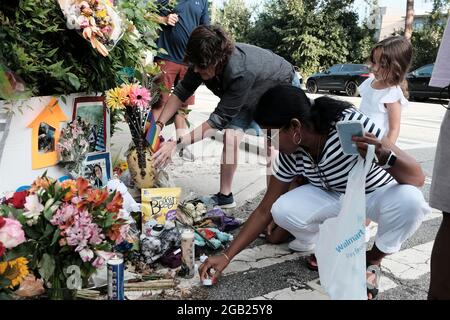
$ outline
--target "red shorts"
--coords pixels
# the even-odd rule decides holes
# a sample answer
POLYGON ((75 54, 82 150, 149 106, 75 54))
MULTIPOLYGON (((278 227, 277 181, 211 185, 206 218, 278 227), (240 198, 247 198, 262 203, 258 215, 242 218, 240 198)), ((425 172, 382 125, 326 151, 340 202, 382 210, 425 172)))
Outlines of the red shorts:
MULTIPOLYGON (((188 66, 182 64, 178 64, 174 62, 167 60, 162 59, 158 59, 156 62, 160 67, 163 74, 159 79, 158 82, 164 85, 167 89, 170 92, 172 91, 172 87, 179 81, 183 79, 187 71, 188 66)), ((162 92, 160 98, 158 102, 154 107, 159 108, 164 105, 167 101, 170 94, 167 92, 162 92)), ((183 103, 183 107, 186 107, 195 103, 195 99, 194 94, 183 103)))

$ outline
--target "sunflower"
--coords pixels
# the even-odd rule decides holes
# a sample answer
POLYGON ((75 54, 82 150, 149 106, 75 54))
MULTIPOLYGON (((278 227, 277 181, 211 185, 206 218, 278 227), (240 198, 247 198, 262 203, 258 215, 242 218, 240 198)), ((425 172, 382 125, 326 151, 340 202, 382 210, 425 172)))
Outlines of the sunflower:
POLYGON ((28 274, 29 272, 27 265, 28 261, 26 258, 21 257, 14 260, 3 262, 0 263, 0 275, 10 280, 12 284, 8 287, 11 289, 20 284, 28 274))
POLYGON ((109 108, 113 110, 118 109, 122 109, 124 108, 123 101, 123 92, 120 87, 116 87, 118 88, 111 89, 107 91, 106 96, 106 103, 109 108))

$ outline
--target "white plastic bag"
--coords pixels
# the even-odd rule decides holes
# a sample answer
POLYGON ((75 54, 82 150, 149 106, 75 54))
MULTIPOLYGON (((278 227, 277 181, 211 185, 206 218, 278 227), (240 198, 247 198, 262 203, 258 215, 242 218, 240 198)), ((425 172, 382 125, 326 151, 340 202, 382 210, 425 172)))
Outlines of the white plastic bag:
POLYGON ((367 300, 366 271, 366 254, 365 231, 366 206, 365 187, 366 176, 370 169, 374 158, 374 145, 369 145, 365 161, 360 155, 356 166, 350 171, 345 194, 342 199, 340 212, 337 217, 327 219, 321 226, 315 252, 319 269, 320 282, 322 286, 332 299, 341 300, 367 300))

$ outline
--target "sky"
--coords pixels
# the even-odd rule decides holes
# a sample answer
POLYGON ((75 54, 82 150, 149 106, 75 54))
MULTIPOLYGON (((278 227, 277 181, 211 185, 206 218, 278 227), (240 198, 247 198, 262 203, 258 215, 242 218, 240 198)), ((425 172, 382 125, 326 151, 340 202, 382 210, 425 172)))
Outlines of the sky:
MULTIPOLYGON (((406 0, 379 0, 379 4, 381 7, 385 6, 389 8, 389 11, 394 10, 400 13, 398 14, 406 13, 406 0)), ((431 11, 432 7, 432 0, 415 0, 415 14, 422 14, 431 11)), ((367 13, 367 5, 364 0, 356 0, 354 6, 356 7, 360 17, 361 21, 367 13)), ((245 0, 248 5, 252 5, 257 4, 264 1, 258 0, 245 0)), ((225 0, 215 0, 218 6, 225 0)))

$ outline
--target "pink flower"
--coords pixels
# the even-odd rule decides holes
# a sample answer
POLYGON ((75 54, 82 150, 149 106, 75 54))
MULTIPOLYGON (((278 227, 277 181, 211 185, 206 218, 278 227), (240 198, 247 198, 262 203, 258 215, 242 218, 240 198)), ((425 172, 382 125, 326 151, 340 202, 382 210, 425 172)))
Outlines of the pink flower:
POLYGON ((72 203, 76 205, 83 200, 79 197, 73 197, 71 200, 72 203))
POLYGON ((137 106, 143 108, 147 106, 151 98, 149 90, 145 88, 134 86, 133 86, 130 91, 130 99, 132 104, 137 106))
POLYGON ((4 244, 2 245, 8 249, 13 248, 26 241, 24 232, 20 223, 16 220, 8 218, 4 218, 3 220, 5 223, 0 230, 0 242, 4 244))
POLYGON ((98 256, 92 263, 92 266, 98 269, 103 267, 104 266, 106 261, 102 257, 98 256))
POLYGON ((78 212, 78 210, 76 206, 71 204, 63 204, 56 212, 52 218, 50 222, 54 225, 60 227, 60 229, 64 229, 68 227, 72 222, 75 218, 75 216, 78 212))
POLYGON ((106 26, 106 27, 101 28, 101 32, 106 35, 110 35, 111 34, 113 30, 110 26, 106 26))
POLYGON ((65 232, 67 243, 70 246, 76 247, 75 251, 81 251, 86 249, 89 244, 96 245, 100 244, 103 240, 104 236, 101 232, 101 228, 96 224, 92 222, 92 216, 86 211, 81 211, 75 217, 72 224, 68 226, 65 232))
POLYGON ((83 15, 79 15, 81 16, 78 16, 77 21, 78 25, 82 28, 85 28, 89 26, 89 21, 87 17, 83 15))

